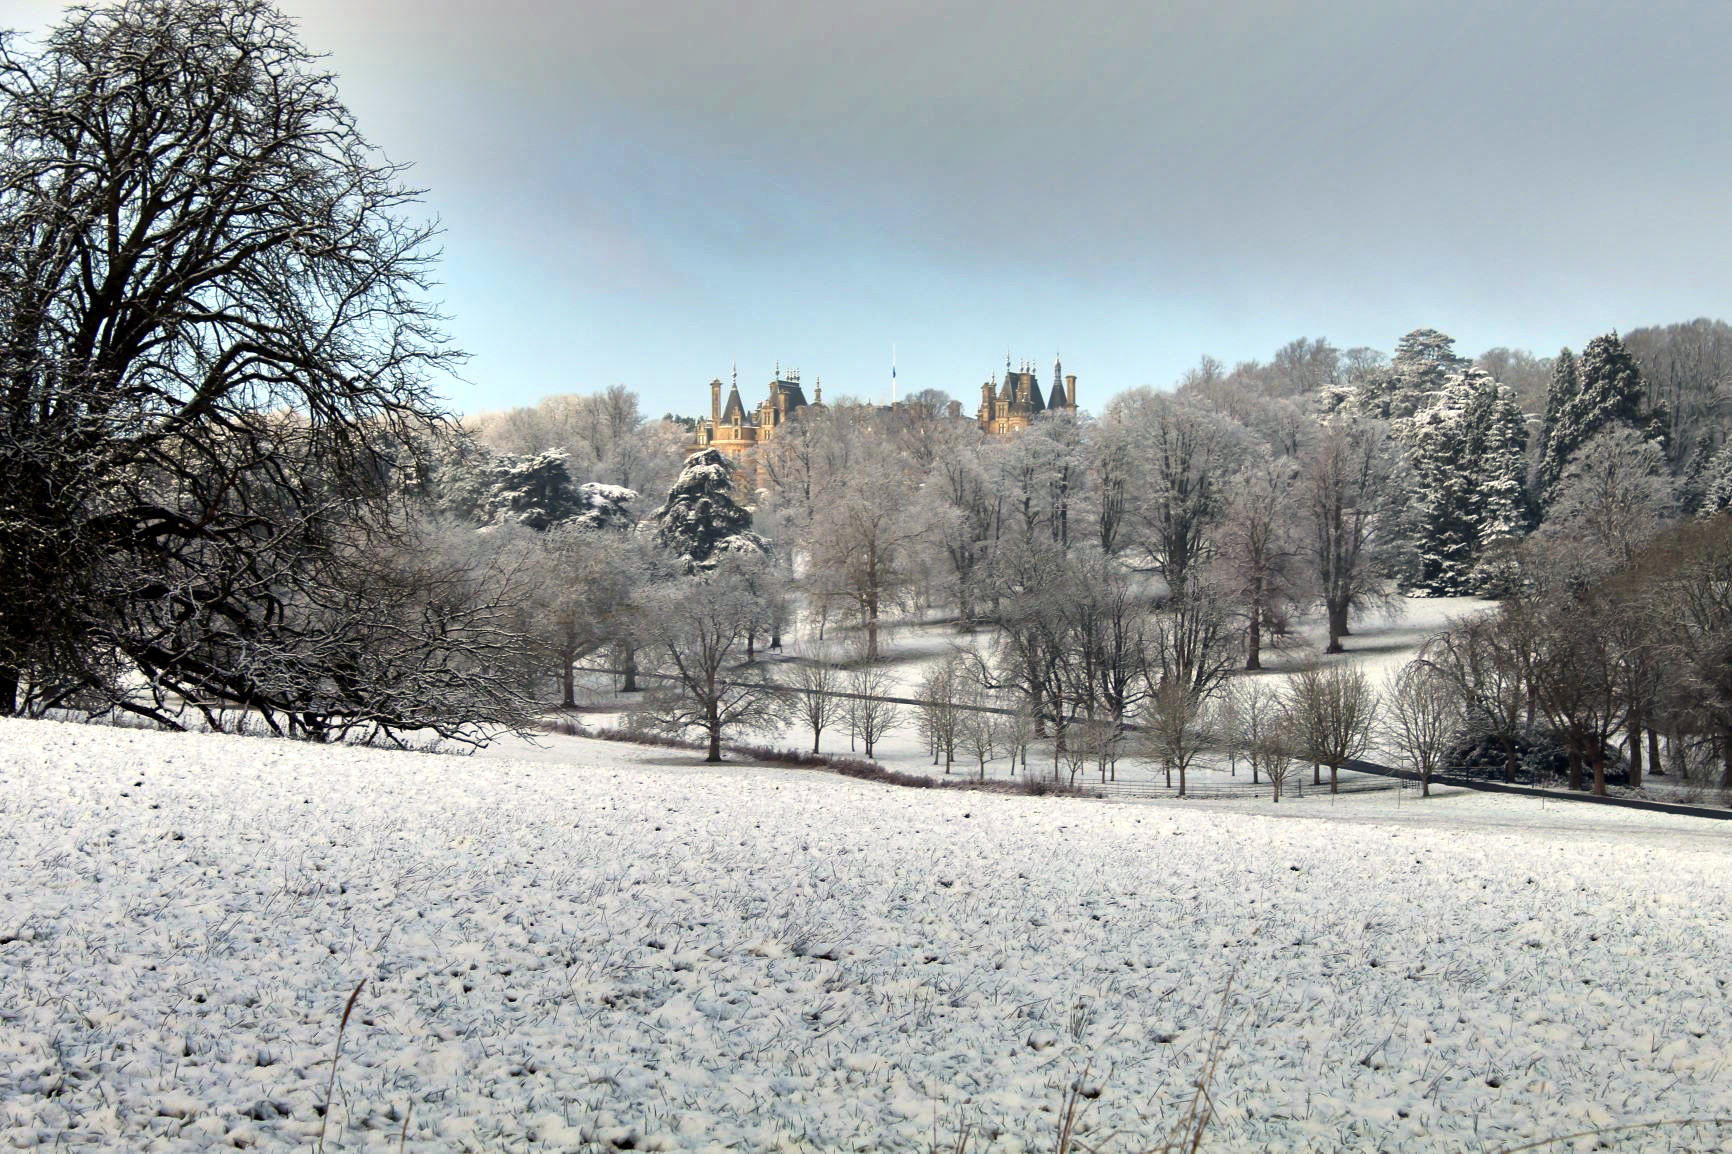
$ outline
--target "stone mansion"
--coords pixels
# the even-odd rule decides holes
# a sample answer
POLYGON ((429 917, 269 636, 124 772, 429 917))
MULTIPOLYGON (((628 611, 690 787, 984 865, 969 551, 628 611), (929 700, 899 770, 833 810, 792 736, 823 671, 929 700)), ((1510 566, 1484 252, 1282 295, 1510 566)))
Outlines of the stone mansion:
MULTIPOLYGON (((736 458, 773 439, 782 427, 810 405, 822 405, 822 383, 816 384, 812 401, 807 401, 797 368, 784 371, 778 366, 764 400, 751 410, 742 403, 736 373, 724 404, 721 379, 710 382, 710 419, 700 422, 688 452, 714 447, 736 458)), ((1016 370, 1007 356, 1002 384, 996 374, 981 386, 981 399, 974 419, 986 435, 1003 436, 1027 427, 1041 413, 1053 411, 1077 412, 1077 376, 1064 374, 1056 357, 1051 385, 1044 397, 1032 362, 1025 362, 1016 370)), ((960 402, 951 402, 946 418, 963 420, 960 402)))

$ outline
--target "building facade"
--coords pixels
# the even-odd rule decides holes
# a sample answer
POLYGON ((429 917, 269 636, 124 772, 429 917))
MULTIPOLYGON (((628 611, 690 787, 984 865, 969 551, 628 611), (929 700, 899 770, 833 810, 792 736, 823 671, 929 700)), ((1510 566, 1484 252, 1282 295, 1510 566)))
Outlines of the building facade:
MULTIPOLYGON (((748 409, 740 396, 735 372, 724 401, 722 380, 710 382, 711 404, 709 420, 701 421, 687 452, 716 448, 738 461, 746 457, 753 449, 774 439, 787 422, 797 419, 801 410, 823 404, 821 383, 817 384, 812 402, 807 402, 797 369, 782 370, 778 365, 764 400, 748 409)), ((975 419, 980 429, 990 436, 1004 436, 1029 426, 1041 413, 1057 411, 1077 412, 1077 376, 1063 374, 1061 362, 1055 358, 1051 388, 1044 396, 1031 361, 1014 370, 1008 357, 1002 385, 995 374, 981 389, 981 399, 975 419)), ((951 419, 964 419, 960 402, 951 402, 944 415, 951 419)), ((886 412, 901 412, 905 406, 896 403, 882 409, 886 412)), ((918 404, 913 409, 935 415, 918 404)))
MULTIPOLYGON (((694 442, 688 448, 688 453, 714 447, 735 459, 741 458, 757 446, 773 439, 782 427, 808 405, 797 368, 783 373, 778 366, 765 399, 751 411, 746 408, 740 396, 735 372, 725 405, 722 398, 723 383, 717 378, 711 382, 711 415, 708 421, 700 422, 694 442)), ((816 388, 814 403, 822 404, 821 382, 816 388)))
POLYGON ((1064 375, 1060 361, 1055 357, 1050 393, 1043 397, 1032 363, 1024 362, 1020 369, 1013 370, 1011 362, 1007 356, 1003 384, 998 383, 996 375, 981 386, 981 401, 977 414, 978 426, 989 435, 1001 436, 1026 427, 1041 413, 1049 411, 1067 411, 1074 415, 1077 409, 1077 379, 1075 375, 1064 375))

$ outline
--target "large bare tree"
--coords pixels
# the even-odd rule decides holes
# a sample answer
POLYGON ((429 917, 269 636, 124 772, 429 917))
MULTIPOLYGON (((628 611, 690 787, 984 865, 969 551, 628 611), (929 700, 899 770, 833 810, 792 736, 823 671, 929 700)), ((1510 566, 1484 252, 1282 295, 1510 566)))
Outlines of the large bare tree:
POLYGON ((1377 422, 1340 417, 1325 426, 1305 462, 1300 484, 1300 498, 1309 522, 1310 553, 1317 593, 1325 611, 1328 633, 1327 653, 1343 653, 1342 638, 1348 635, 1350 614, 1382 596, 1401 544, 1399 461, 1384 426, 1377 422))
POLYGON ((18 708, 18 693, 57 687, 162 716, 166 699, 237 704, 314 734, 389 697, 385 723, 406 728, 453 719, 520 721, 524 699, 493 679, 485 654, 506 638, 456 569, 437 579, 449 595, 444 612, 410 612, 387 590, 428 578, 426 551, 408 544, 405 518, 386 500, 442 425, 431 381, 455 359, 428 296, 435 237, 399 167, 382 159, 361 134, 329 75, 266 0, 130 0, 108 8, 73 8, 35 50, 11 36, 0 41, 0 510, 0 565, 10 592, 0 616, 0 712, 18 708), (363 574, 386 582, 377 592, 395 605, 391 646, 367 638, 363 574), (386 657, 443 671, 415 694, 381 691, 410 682, 386 657), (401 581, 378 570, 395 559, 401 581))

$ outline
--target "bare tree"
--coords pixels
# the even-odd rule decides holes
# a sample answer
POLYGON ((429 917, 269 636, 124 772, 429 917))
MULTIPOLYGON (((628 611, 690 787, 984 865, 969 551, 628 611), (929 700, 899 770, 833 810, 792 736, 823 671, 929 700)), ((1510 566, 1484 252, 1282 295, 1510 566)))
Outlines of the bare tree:
POLYGON ((916 489, 888 441, 869 434, 856 451, 857 458, 846 472, 830 476, 821 492, 822 512, 808 528, 809 572, 817 595, 851 603, 858 612, 865 637, 864 659, 874 662, 880 656, 879 635, 883 615, 906 604, 913 586, 917 546, 928 533, 927 523, 908 514, 916 489))
POLYGON ((1515 781, 1521 741, 1532 729, 1535 705, 1533 674, 1539 656, 1532 607, 1514 598, 1501 605, 1497 613, 1450 620, 1448 629, 1422 646, 1419 657, 1450 682, 1462 710, 1466 730, 1492 737, 1505 748, 1505 782, 1515 781))
POLYGON ((536 541, 537 588, 528 600, 529 629, 538 647, 554 664, 563 706, 574 707, 577 664, 615 643, 630 630, 638 595, 650 578, 635 540, 615 532, 556 528, 536 541))
POLYGON ((1000 748, 1004 719, 992 706, 989 700, 982 691, 975 689, 965 699, 961 713, 961 732, 963 749, 976 758, 979 777, 984 781, 986 764, 1000 748))
POLYGON ((1360 758, 1369 746, 1378 707, 1377 695, 1365 674, 1357 666, 1335 664, 1305 668, 1293 676, 1287 692, 1287 712, 1291 719, 1297 748, 1315 765, 1329 766, 1331 793, 1338 793, 1338 770, 1347 761, 1360 758))
POLYGON ((449 618, 397 619, 393 644, 381 647, 352 607, 366 599, 353 582, 370 574, 397 588, 424 578, 412 519, 392 503, 446 429, 432 381, 456 361, 428 295, 436 247, 401 170, 367 144, 318 59, 298 42, 293 23, 263 0, 139 0, 121 5, 73 7, 34 52, 14 37, 0 40, 0 502, 0 548, 10 600, 0 621, 0 711, 16 710, 19 679, 81 685, 85 697, 133 709, 140 684, 190 700, 217 701, 324 726, 379 698, 396 729, 463 720, 521 723, 529 700, 499 696, 484 672, 450 653, 449 618), (404 692, 421 665, 444 668, 444 690, 418 704, 404 692), (378 572, 384 557, 403 563, 396 575, 378 572))
POLYGON ((785 722, 787 700, 766 669, 739 670, 748 635, 764 626, 765 608, 742 579, 724 570, 680 580, 658 588, 648 620, 649 652, 659 670, 673 681, 675 691, 651 705, 650 720, 670 733, 697 729, 708 741, 708 762, 720 762, 723 737, 730 729, 777 730, 785 722))
POLYGON ((1245 670, 1261 670, 1261 653, 1269 633, 1284 634, 1288 607, 1299 598, 1301 537, 1297 530, 1294 489, 1298 479, 1296 463, 1288 458, 1277 458, 1265 451, 1252 456, 1228 488, 1225 520, 1220 531, 1220 568, 1225 585, 1245 618, 1245 670))
POLYGON ((1166 581, 1176 599, 1182 597, 1190 574, 1213 553, 1213 531, 1225 513, 1225 482, 1237 468, 1244 433, 1235 423, 1183 398, 1144 388, 1119 395, 1109 407, 1107 420, 1129 427, 1140 472, 1140 491, 1133 505, 1138 511, 1140 545, 1154 571, 1166 581))
POLYGON ((1454 680, 1427 661, 1421 659, 1407 663, 1390 678, 1382 699, 1381 727, 1387 741, 1420 776, 1422 795, 1428 798, 1432 775, 1442 767, 1442 760, 1449 745, 1462 731, 1464 721, 1462 697, 1454 680))
POLYGON ((1340 418, 1325 426, 1301 474, 1301 498, 1311 532, 1310 553, 1318 594, 1325 610, 1328 632, 1327 654, 1344 652, 1340 639, 1348 634, 1350 612, 1380 597, 1391 574, 1401 542, 1395 451, 1381 423, 1340 418))
POLYGON ((1571 457, 1558 482, 1557 495, 1548 510, 1544 531, 1562 534, 1574 548, 1590 547, 1607 567, 1629 565, 1639 545, 1657 533, 1677 511, 1677 485, 1670 474, 1663 450, 1626 425, 1616 425, 1596 435, 1571 457))
POLYGON ((962 701, 979 682, 970 676, 970 669, 961 656, 953 655, 926 670, 917 692, 916 725, 933 753, 934 765, 942 758, 946 774, 951 772, 957 749, 963 738, 964 719, 962 701))
POLYGON ((842 691, 845 675, 828 654, 817 648, 808 648, 796 654, 796 662, 787 667, 786 682, 797 715, 813 735, 813 754, 820 753, 821 732, 846 714, 845 704, 837 695, 842 691))
POLYGON ((1028 750, 1035 735, 1035 717, 1025 702, 1018 702, 1003 718, 1002 734, 1010 762, 1010 774, 1014 777, 1019 759, 1024 773, 1027 773, 1028 750))
POLYGON ((1206 702, 1178 681, 1168 681, 1152 696, 1144 731, 1146 748, 1162 765, 1170 787, 1174 771, 1178 773, 1178 796, 1187 796, 1187 771, 1217 734, 1214 719, 1206 702))
POLYGON ((1238 627, 1233 603, 1213 574, 1198 573, 1154 616, 1142 671, 1150 696, 1158 694, 1165 685, 1178 682, 1199 702, 1212 696, 1240 663, 1245 634, 1238 627))
POLYGON ((1271 787, 1273 802, 1279 802, 1292 776, 1295 742, 1292 719, 1284 710, 1276 710, 1271 714, 1269 722, 1252 748, 1255 757, 1271 787))
POLYGON ((1260 784, 1260 775, 1266 768, 1264 757, 1265 749, 1278 730, 1285 732, 1284 704, 1281 693, 1268 681, 1261 679, 1236 679, 1228 684, 1217 715, 1221 739, 1246 758, 1251 768, 1253 785, 1260 784))
POLYGON ((894 679, 888 669, 876 663, 869 663, 848 674, 846 716, 851 735, 859 739, 869 760, 873 757, 876 744, 887 734, 902 723, 902 711, 897 703, 887 700, 887 696, 894 687, 894 679))

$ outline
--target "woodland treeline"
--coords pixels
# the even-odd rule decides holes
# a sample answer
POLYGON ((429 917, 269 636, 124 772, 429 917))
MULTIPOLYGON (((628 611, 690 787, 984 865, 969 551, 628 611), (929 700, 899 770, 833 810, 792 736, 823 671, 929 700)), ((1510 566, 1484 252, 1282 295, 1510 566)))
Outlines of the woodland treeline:
MULTIPOLYGON (((786 720, 790 693, 732 673, 765 645, 826 643, 803 667, 877 668, 894 625, 935 614, 954 618, 965 679, 1068 749, 1096 747, 1104 764, 1133 724, 1189 746, 1235 670, 1256 671, 1302 611, 1322 615, 1326 654, 1340 654, 1360 611, 1407 594, 1491 596, 1502 606, 1434 642, 1421 667, 1447 688, 1449 742, 1500 742, 1508 766, 1564 751, 1578 780, 1643 756, 1648 770, 1726 763, 1732 714, 1721 608, 1721 514, 1732 497, 1732 335, 1718 320, 1604 334, 1549 358, 1498 348, 1471 360, 1431 328, 1401 336, 1390 355, 1309 338, 1232 369, 1207 358, 1173 387, 1122 391, 1094 415, 1049 414, 1019 435, 988 439, 931 391, 892 411, 844 401, 806 409, 740 470, 712 453, 683 460, 687 428, 645 418, 625 387, 457 421, 433 391, 459 361, 432 297, 436 235, 403 171, 372 148, 290 22, 263 0, 131 0, 75 10, 36 44, 0 39, 0 609, 0 713, 133 712, 169 725, 242 713, 286 734, 318 739, 429 730, 461 740, 531 724, 545 705, 572 698, 580 663, 672 680, 658 723, 708 732, 786 720)), ((1310 738, 1304 755, 1334 766, 1310 738)))
MULTIPOLYGON (((1659 771, 1660 734, 1673 758, 1724 761, 1725 744, 1702 656, 1719 623, 1654 617, 1663 601, 1647 591, 1640 616, 1626 602, 1658 554, 1714 564, 1718 517, 1729 496, 1724 393, 1732 377, 1732 327, 1709 320, 1595 337, 1550 359, 1499 348, 1470 361, 1435 329, 1406 334, 1390 355, 1305 339, 1231 370, 1207 358, 1171 390, 1133 389, 1113 397, 1098 417, 1048 414, 1016 437, 986 437, 969 421, 946 418, 943 394, 923 394, 896 410, 846 402, 806 410, 705 501, 739 511, 713 534, 735 547, 659 567, 713 581, 721 569, 744 581, 759 618, 741 630, 737 660, 785 632, 850 638, 850 661, 874 662, 893 623, 936 614, 955 617, 961 657, 978 665, 970 690, 1017 702, 1063 748, 1126 741, 1127 728, 1175 710, 1202 725, 1235 671, 1259 669, 1269 647, 1289 646, 1294 615, 1316 609, 1326 625, 1325 653, 1341 653, 1359 612, 1406 595, 1478 595, 1502 602, 1498 615, 1465 621, 1427 649, 1423 664, 1449 693, 1429 767, 1445 756, 1488 758, 1482 744, 1495 738, 1512 778, 1543 753, 1567 762, 1572 783, 1603 786, 1607 757, 1637 785, 1644 765, 1659 771), (1485 646, 1526 644, 1520 658, 1485 646), (1642 670, 1673 670, 1664 686, 1642 670)), ((633 526, 632 498, 598 521, 595 495, 671 468, 677 428, 639 422, 635 447, 622 453, 606 416, 629 400, 620 389, 601 397, 560 399, 473 421, 477 443, 436 482, 445 511, 470 523, 546 536, 547 587, 568 598, 532 633, 559 637, 558 669, 595 655, 628 653, 634 593, 656 586, 645 542, 668 543, 665 508, 647 521, 653 533, 596 534, 595 525, 633 526)))

